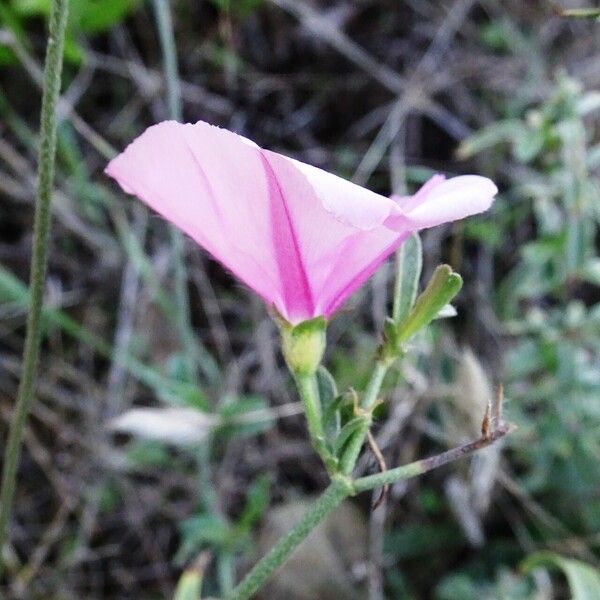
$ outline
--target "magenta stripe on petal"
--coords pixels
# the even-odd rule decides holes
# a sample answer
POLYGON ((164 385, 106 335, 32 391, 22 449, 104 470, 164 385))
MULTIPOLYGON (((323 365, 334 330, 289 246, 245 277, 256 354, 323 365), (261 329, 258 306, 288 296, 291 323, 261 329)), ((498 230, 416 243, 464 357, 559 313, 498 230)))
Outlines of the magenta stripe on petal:
POLYGON ((203 122, 192 125, 167 121, 149 128, 107 166, 106 173, 118 181, 124 191, 137 196, 153 209, 188 235, 293 324, 317 316, 331 316, 411 232, 481 212, 489 207, 497 190, 491 180, 475 176, 465 176, 447 180, 438 175, 411 198, 386 198, 317 168, 261 148, 246 138, 203 122))

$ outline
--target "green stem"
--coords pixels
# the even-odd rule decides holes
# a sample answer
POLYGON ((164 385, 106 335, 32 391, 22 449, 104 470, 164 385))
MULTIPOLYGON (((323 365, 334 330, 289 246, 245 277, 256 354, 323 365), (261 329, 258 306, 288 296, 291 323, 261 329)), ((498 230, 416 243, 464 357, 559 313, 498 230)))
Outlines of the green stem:
MULTIPOLYGON (((197 354, 196 343, 191 329, 189 298, 187 290, 187 278, 185 266, 184 237, 176 228, 170 227, 171 250, 174 267, 174 283, 177 326, 185 351, 188 374, 194 379, 197 354)), ((153 0, 154 10, 163 59, 163 70, 164 74, 169 118, 182 121, 182 110, 181 89, 178 71, 178 64, 173 24, 169 0, 153 0)))
POLYGON ((340 459, 340 465, 339 470, 342 474, 350 476, 353 471, 359 455, 366 438, 368 432, 371 425, 371 420, 366 418, 359 429, 355 432, 347 443, 344 452, 340 459))
MULTIPOLYGON (((361 400, 364 418, 364 425, 355 432, 347 444, 343 455, 340 461, 340 471, 346 475, 351 475, 368 433, 371 423, 371 413, 377 401, 384 380, 389 368, 402 354, 402 350, 391 340, 386 338, 383 342, 378 351, 376 363, 369 382, 361 400)), ((394 291, 392 318, 395 327, 406 319, 414 305, 422 266, 422 253, 420 239, 417 234, 413 234, 410 238, 406 240, 397 253, 396 262, 396 275, 394 291)))
POLYGON ((376 363, 372 374, 362 399, 361 404, 362 408, 367 409, 367 410, 372 408, 376 402, 384 379, 390 365, 389 361, 381 359, 378 359, 376 363))
MULTIPOLYGON (((196 380, 196 364, 200 364, 208 375, 209 370, 204 367, 212 358, 194 336, 192 328, 185 262, 185 243, 183 234, 174 227, 170 227, 171 254, 174 267, 174 298, 176 323, 185 354, 186 370, 192 381, 196 380)), ((163 69, 165 80, 168 111, 170 119, 182 121, 182 108, 181 89, 172 15, 170 8, 170 0, 153 0, 154 9, 163 59, 163 69)), ((210 440, 203 443, 203 447, 198 456, 198 463, 200 474, 200 489, 207 508, 212 514, 221 516, 216 495, 207 491, 213 489, 211 481, 211 466, 209 452, 210 440)), ((217 570, 221 592, 226 593, 231 589, 233 580, 233 566, 230 553, 224 552, 217 555, 217 570)))
POLYGON ((331 484, 308 510, 301 521, 277 542, 270 552, 259 561, 225 600, 248 600, 289 557, 292 553, 316 526, 336 507, 347 497, 388 484, 415 477, 476 452, 498 441, 514 429, 510 424, 502 423, 493 432, 476 440, 443 453, 374 475, 365 477, 352 481, 349 477, 338 474, 333 475, 331 484))
POLYGON ((303 404, 311 443, 323 461, 330 474, 336 471, 337 462, 327 447, 325 442, 325 438, 322 421, 322 411, 319 397, 318 386, 316 375, 312 374, 296 374, 295 379, 299 394, 303 404))
POLYGON ((353 483, 354 489, 356 493, 376 488, 420 475, 471 454, 492 444, 502 438, 513 430, 513 426, 504 423, 499 425, 496 429, 487 436, 482 437, 474 441, 431 457, 373 475, 357 479, 353 483))
MULTIPOLYGON (((340 472, 346 475, 350 475, 354 468, 368 433, 371 423, 370 413, 365 413, 364 425, 357 430, 352 436, 348 442, 340 461, 340 472)), ((374 407, 386 374, 391 364, 389 360, 378 358, 364 394, 361 401, 361 406, 365 411, 369 411, 374 407)))
POLYGON ((182 114, 181 87, 178 72, 178 64, 172 17, 169 4, 169 0, 153 0, 155 15, 163 59, 163 69, 165 80, 167 99, 169 117, 181 122, 182 114))
MULTIPOLYGON (((53 0, 51 8, 45 66, 40 125, 40 143, 38 155, 38 176, 34 222, 30 280, 31 291, 27 323, 27 330, 23 358, 23 369, 17 396, 16 404, 5 450, 0 497, 0 555, 6 536, 6 530, 12 506, 24 427, 34 393, 42 332, 42 311, 51 218, 51 202, 53 189, 57 123, 56 108, 60 92, 64 41, 68 9, 68 0, 53 0)), ((0 558, 0 572, 3 563, 0 558)))
POLYGON ((248 600, 288 558, 291 554, 308 535, 333 509, 339 505, 344 498, 354 493, 351 481, 346 477, 334 476, 330 485, 308 510, 301 521, 294 526, 289 532, 278 541, 275 545, 251 570, 229 596, 225 600, 248 600))

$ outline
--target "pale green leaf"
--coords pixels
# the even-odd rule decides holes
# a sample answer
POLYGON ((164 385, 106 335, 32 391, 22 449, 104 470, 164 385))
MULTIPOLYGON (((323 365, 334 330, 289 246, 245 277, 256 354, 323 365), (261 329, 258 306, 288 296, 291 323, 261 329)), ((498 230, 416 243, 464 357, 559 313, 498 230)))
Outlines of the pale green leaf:
POLYGON ((586 563, 578 560, 563 557, 557 554, 549 552, 539 552, 527 558, 523 563, 522 567, 525 572, 529 572, 538 567, 557 568, 562 570, 567 579, 572 595, 572 600, 598 600, 600 597, 600 571, 586 563))

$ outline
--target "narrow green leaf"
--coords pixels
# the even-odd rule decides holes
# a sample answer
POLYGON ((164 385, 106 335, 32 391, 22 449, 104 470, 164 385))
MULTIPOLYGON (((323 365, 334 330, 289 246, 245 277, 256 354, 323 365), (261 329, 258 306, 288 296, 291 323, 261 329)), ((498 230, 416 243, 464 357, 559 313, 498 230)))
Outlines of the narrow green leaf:
POLYGON ((402 245, 397 253, 396 268, 396 280, 394 293, 392 319, 397 323, 403 321, 408 315, 414 304, 417 294, 422 267, 422 247, 420 237, 415 231, 402 245))
POLYGON ((522 567, 523 571, 527 573, 538 567, 554 567, 562 570, 567 579, 572 595, 572 600, 597 600, 600 596, 600 571, 590 565, 578 560, 566 558, 550 552, 539 552, 530 556, 523 562, 522 567))
POLYGON ((325 367, 320 366, 317 372, 317 381, 323 416, 323 426, 325 435, 328 441, 332 442, 338 434, 340 429, 340 419, 339 410, 340 402, 337 401, 338 397, 337 385, 333 377, 325 367))
POLYGON ((462 278, 447 265, 440 265, 436 269, 426 288, 418 298, 412 310, 406 319, 399 324, 397 338, 398 342, 404 342, 411 338, 415 333, 429 324, 438 314, 456 295, 462 287, 462 278))
POLYGON ((341 427, 341 411, 347 399, 344 394, 339 394, 334 400, 323 414, 323 425, 325 429, 329 428, 332 431, 336 432, 331 440, 331 444, 340 433, 341 427))
POLYGON ((334 454, 338 456, 351 436, 363 426, 365 422, 364 417, 355 417, 343 426, 334 443, 334 454))
POLYGON ((265 473, 259 476, 257 480, 253 482, 248 492, 244 508, 235 526, 234 536, 232 541, 235 542, 240 533, 247 533, 251 528, 262 516, 269 505, 270 489, 271 480, 269 475, 265 473))

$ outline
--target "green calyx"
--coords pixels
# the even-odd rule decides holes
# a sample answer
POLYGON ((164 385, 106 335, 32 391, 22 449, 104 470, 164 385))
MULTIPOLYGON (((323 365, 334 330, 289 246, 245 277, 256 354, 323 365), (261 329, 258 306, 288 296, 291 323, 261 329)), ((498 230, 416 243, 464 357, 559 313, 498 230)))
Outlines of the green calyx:
POLYGON ((326 319, 320 316, 300 323, 294 326, 281 318, 277 319, 280 330, 283 354, 290 371, 298 376, 315 375, 320 364, 326 347, 326 319))

